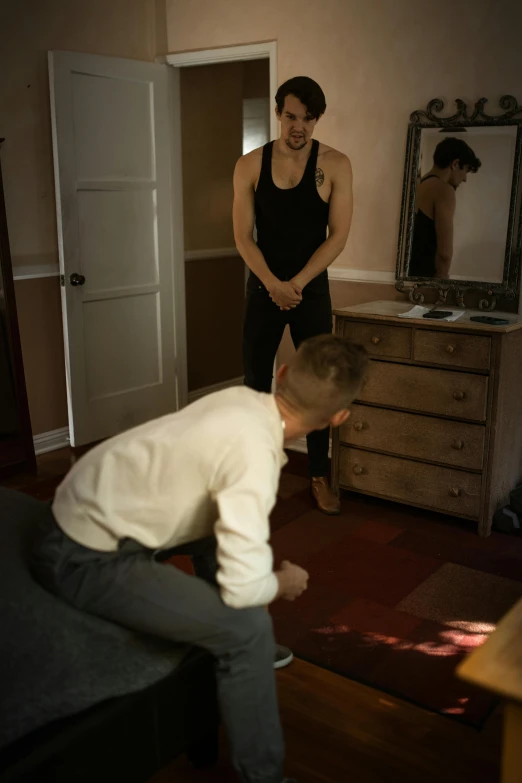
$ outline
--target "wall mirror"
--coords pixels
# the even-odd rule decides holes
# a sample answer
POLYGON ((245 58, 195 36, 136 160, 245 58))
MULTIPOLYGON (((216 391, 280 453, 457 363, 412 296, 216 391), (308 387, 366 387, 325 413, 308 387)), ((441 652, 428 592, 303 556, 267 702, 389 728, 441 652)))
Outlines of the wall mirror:
POLYGON ((471 291, 479 291, 479 309, 491 310, 502 303, 519 297, 522 225, 521 208, 522 107, 512 95, 500 99, 500 112, 491 115, 485 112, 486 98, 480 98, 470 111, 464 100, 456 100, 457 112, 450 116, 444 116, 444 102, 439 99, 432 99, 425 110, 418 110, 411 115, 408 128, 396 277, 396 288, 408 292, 411 300, 418 303, 424 301, 423 289, 435 289, 439 303, 445 303, 451 291, 458 306, 466 307, 471 291))

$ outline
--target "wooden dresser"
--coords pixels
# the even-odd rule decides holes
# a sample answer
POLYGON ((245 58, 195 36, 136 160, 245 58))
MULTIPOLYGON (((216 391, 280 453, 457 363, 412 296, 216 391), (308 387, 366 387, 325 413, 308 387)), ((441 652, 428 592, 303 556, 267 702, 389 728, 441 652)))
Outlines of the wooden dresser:
POLYGON ((510 491, 522 480, 522 316, 494 313, 510 320, 509 326, 481 325, 468 319, 478 312, 468 311, 456 322, 405 319, 397 316, 411 309, 411 303, 383 301, 335 310, 335 332, 365 346, 372 359, 367 380, 346 424, 334 433, 332 459, 333 486, 441 512, 476 521, 480 535, 489 536, 494 510, 508 504, 510 491))

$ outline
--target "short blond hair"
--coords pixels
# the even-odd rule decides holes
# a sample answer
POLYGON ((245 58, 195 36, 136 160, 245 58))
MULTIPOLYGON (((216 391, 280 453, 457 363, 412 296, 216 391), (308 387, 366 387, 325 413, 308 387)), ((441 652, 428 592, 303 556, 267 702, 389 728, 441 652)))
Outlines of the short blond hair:
POLYGON ((339 411, 347 408, 359 393, 367 371, 369 362, 366 350, 360 345, 340 336, 329 334, 311 338, 303 342, 288 364, 288 369, 279 386, 279 392, 295 407, 309 418, 329 418, 339 411))

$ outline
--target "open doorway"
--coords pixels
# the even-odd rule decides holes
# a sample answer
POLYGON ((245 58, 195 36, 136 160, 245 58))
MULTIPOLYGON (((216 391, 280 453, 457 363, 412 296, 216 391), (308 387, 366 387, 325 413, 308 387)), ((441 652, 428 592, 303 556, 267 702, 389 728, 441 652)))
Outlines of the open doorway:
POLYGON ((187 370, 189 399, 194 399, 209 391, 242 382, 242 326, 245 285, 245 265, 235 249, 232 224, 233 174, 235 163, 240 156, 266 143, 270 138, 270 61, 266 58, 180 68, 181 150, 182 154, 187 344, 187 370))

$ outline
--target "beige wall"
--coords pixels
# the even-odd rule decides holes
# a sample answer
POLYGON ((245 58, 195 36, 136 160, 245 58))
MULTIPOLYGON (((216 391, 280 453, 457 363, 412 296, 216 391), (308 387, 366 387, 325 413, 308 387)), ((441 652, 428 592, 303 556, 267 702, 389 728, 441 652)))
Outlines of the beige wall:
MULTIPOLYGON (((409 113, 437 95, 450 101, 459 96, 471 102, 483 94, 490 98, 493 111, 501 93, 520 95, 522 7, 510 0, 440 0, 436 4, 428 0, 329 0, 317 5, 269 0, 133 0, 13 0, 0 6, 0 123, 0 136, 6 137, 1 156, 14 266, 55 263, 57 253, 46 56, 49 49, 63 49, 149 60, 159 53, 272 40, 278 40, 278 76, 280 81, 302 72, 316 78, 325 89, 329 106, 316 134, 320 139, 350 154, 354 168, 356 201, 353 229, 348 247, 336 264, 340 266, 387 271, 394 269, 406 127, 409 113)), ((33 429, 37 434, 66 424, 62 339, 57 278, 17 282, 16 289, 33 429)), ((335 283, 341 300, 359 301, 397 296, 392 286, 335 283)), ((223 112, 211 119, 218 135, 223 112)), ((194 374, 192 389, 202 384, 201 378, 194 374)))
MULTIPOLYGON (((166 51, 165 0, 11 0, 0 5, 0 137, 7 138, 2 147, 2 163, 8 225, 15 274, 19 266, 53 264, 58 262, 47 61, 47 50, 57 49, 149 60, 166 51)), ((24 361, 33 431, 34 435, 67 425, 58 278, 17 281, 16 288, 24 361)))
MULTIPOLYGON (((278 40, 278 83, 301 73, 316 79, 325 91, 329 108, 317 129, 316 137, 348 154, 353 163, 355 201, 354 220, 348 245, 334 266, 387 271, 395 269, 407 124, 411 111, 424 107, 432 97, 443 97, 452 112, 455 97, 471 102, 484 95, 490 99, 492 112, 497 109, 499 96, 509 93, 521 97, 522 49, 518 42, 522 25, 522 5, 508 0, 437 0, 330 0, 304 6, 300 1, 259 0, 166 0, 169 52, 278 40)), ((371 300, 403 298, 391 285, 334 282, 331 289, 334 308, 371 300)), ((279 357, 284 361, 292 349, 286 334, 279 357)))
POLYGON ((325 90, 329 109, 317 129, 317 138, 349 154, 354 167, 355 207, 353 227, 348 246, 337 262, 338 266, 391 271, 395 266, 407 122, 412 110, 423 107, 435 95, 451 101, 458 96, 471 102, 484 95, 490 98, 493 111, 501 94, 511 93, 521 98, 522 48, 519 40, 522 27, 522 4, 506 0, 365 0, 327 0, 316 4, 292 0, 282 3, 278 0, 167 0, 168 44, 170 52, 271 40, 278 40, 278 82, 302 73, 318 80, 325 90))
POLYGON ((153 60, 156 53, 156 37, 159 27, 156 23, 154 0, 30 0, 17 0, 3 5, 0 14, 0 61, 3 77, 0 81, 0 135, 6 138, 2 152, 4 183, 13 265, 51 263, 57 259, 57 248, 47 60, 47 51, 54 49, 68 50, 145 60, 153 60))

